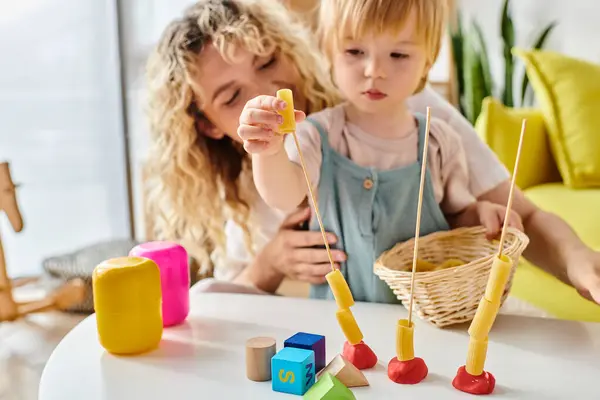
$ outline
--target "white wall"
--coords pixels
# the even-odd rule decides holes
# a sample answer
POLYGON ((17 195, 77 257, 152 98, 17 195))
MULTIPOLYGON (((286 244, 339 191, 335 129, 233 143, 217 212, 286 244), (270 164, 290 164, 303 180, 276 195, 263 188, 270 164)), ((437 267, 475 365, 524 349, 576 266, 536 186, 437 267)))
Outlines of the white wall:
POLYGON ((125 171, 125 158, 119 85, 119 74, 115 11, 111 1, 37 0, 0 2, 0 161, 10 161, 14 181, 21 184, 18 190, 18 197, 25 224, 24 230, 17 234, 13 232, 4 215, 0 213, 0 229, 6 254, 9 276, 40 274, 42 258, 74 250, 101 240, 127 237, 129 233, 125 171))
POLYGON ((149 53, 170 21, 181 15, 183 10, 189 5, 194 3, 194 0, 127 0, 121 2, 121 10, 123 21, 123 32, 121 32, 123 38, 127 105, 128 113, 128 128, 132 169, 132 178, 134 201, 134 213, 136 237, 141 240, 145 239, 145 232, 141 183, 142 179, 141 168, 149 143, 149 136, 147 120, 145 113, 145 66, 149 53))
MULTIPOLYGON (((523 47, 530 47, 537 38, 542 30, 552 21, 558 22, 544 48, 554 50, 567 55, 594 62, 600 63, 600 0, 511 0, 511 13, 515 28, 516 46, 523 47)), ((503 83, 504 65, 502 52, 503 50, 500 29, 501 8, 504 0, 459 0, 458 4, 466 17, 475 18, 482 27, 490 55, 490 60, 494 81, 503 83)), ((516 95, 520 95, 520 87, 522 76, 522 64, 518 63, 515 85, 516 95)))

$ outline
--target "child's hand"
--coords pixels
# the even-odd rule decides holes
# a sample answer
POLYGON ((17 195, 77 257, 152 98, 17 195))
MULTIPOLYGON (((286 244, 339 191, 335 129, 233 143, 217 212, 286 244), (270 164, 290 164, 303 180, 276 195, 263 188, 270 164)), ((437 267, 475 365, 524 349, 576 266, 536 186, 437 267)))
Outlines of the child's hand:
MULTIPOLYGON (((283 121, 281 116, 276 112, 285 108, 285 103, 273 96, 262 95, 252 99, 246 103, 239 120, 238 134, 244 142, 244 147, 247 152, 252 154, 271 155, 278 153, 283 147, 283 140, 284 136, 277 133, 279 126, 283 121)), ((305 114, 301 111, 296 110, 295 115, 296 121, 299 122, 305 118, 305 114)))
MULTIPOLYGON (((498 237, 501 232, 506 214, 506 208, 505 206, 485 201, 480 201, 474 204, 480 225, 484 226, 487 230, 486 235, 490 240, 498 237)), ((509 217, 508 226, 524 231, 521 218, 515 211, 511 210, 509 217)))

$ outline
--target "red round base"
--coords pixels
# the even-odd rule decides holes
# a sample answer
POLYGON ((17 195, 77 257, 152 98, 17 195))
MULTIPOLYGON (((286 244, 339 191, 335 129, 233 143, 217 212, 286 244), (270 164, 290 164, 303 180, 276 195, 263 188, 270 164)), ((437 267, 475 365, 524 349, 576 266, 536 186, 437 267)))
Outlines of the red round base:
POLYGON ((395 357, 390 360, 388 367, 388 377, 396 383, 403 384, 416 384, 422 381, 428 374, 428 368, 423 359, 416 357, 411 360, 406 361, 402 361, 395 357))
POLYGON ((461 366, 458 370, 456 376, 452 382, 452 385, 457 389, 464 392, 477 395, 482 395, 491 394, 495 387, 495 379, 492 374, 484 371, 480 376, 473 376, 467 372, 465 366, 461 366))
POLYGON ((344 344, 342 355, 355 366, 360 370, 372 368, 376 365, 378 358, 369 346, 362 341, 355 345, 351 345, 347 340, 344 344))

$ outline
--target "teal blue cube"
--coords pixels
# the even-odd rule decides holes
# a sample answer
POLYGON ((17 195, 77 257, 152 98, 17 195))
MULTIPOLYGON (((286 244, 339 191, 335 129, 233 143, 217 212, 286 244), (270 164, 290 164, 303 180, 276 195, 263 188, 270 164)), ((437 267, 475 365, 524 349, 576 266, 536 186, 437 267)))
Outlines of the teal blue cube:
POLYGON ((299 395, 303 395, 315 382, 315 354, 313 350, 302 349, 291 347, 284 347, 271 359, 272 387, 273 391, 299 395))

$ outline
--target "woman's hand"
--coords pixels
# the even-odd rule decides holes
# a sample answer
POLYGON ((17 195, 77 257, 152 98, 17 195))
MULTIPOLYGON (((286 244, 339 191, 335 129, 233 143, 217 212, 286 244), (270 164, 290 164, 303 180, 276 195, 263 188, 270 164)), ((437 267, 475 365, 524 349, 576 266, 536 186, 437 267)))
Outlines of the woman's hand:
POLYGON ((581 260, 568 265, 567 273, 568 277, 572 284, 581 296, 600 305, 600 252, 586 251, 582 253, 581 260))
MULTIPOLYGON (((291 279, 317 284, 326 283, 325 275, 331 271, 331 265, 323 241, 321 231, 313 231, 299 230, 300 226, 310 218, 310 208, 306 207, 297 210, 288 216, 271 242, 264 247, 262 252, 257 256, 263 268, 273 268, 291 279), (315 248, 315 246, 323 246, 323 248, 315 248)), ((332 249, 335 269, 339 268, 338 262, 344 261, 346 256, 344 252, 332 249)), ((335 234, 327 233, 328 241, 330 245, 336 242, 335 234)))
MULTIPOLYGON (((244 147, 247 152, 252 154, 271 155, 278 153, 283 147, 283 135, 277 134, 280 125, 283 121, 282 116, 277 112, 282 110, 286 107, 286 103, 273 96, 262 95, 249 100, 246 104, 243 109, 239 119, 238 136, 244 141, 244 147)), ((298 123, 305 118, 305 114, 301 111, 295 110, 295 118, 298 123)))

